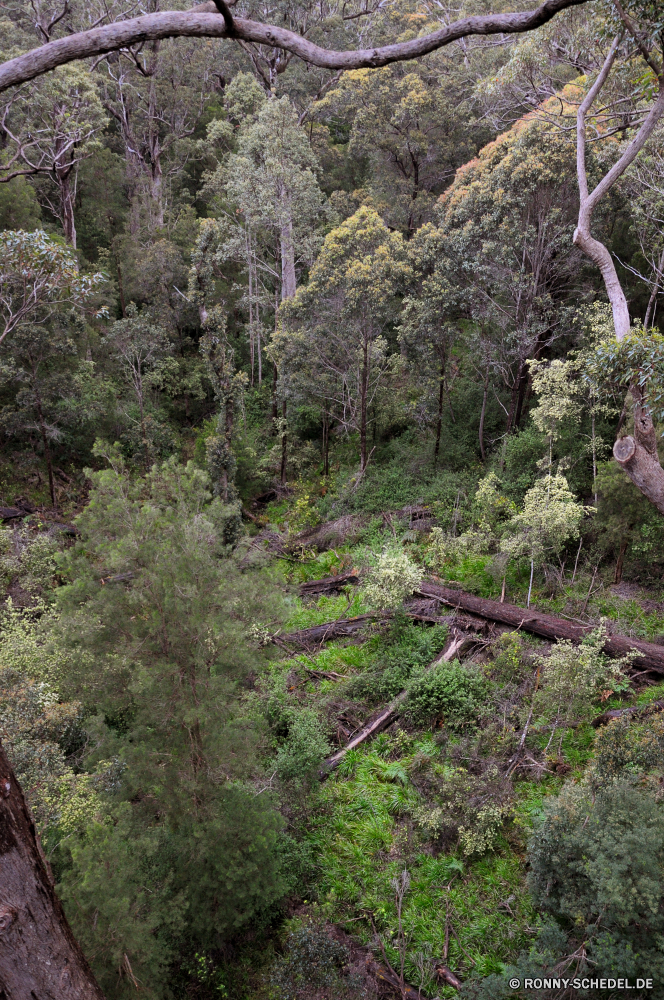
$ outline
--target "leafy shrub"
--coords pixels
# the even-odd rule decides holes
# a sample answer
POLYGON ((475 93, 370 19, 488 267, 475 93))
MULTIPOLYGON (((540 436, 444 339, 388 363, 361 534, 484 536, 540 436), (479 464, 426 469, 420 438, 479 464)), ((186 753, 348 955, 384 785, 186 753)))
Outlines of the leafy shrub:
POLYGON ((661 981, 664 976, 664 957, 656 945, 664 929, 664 807, 646 792, 625 781, 618 781, 602 790, 594 797, 589 786, 567 785, 558 797, 545 804, 545 817, 528 846, 531 871, 529 882, 535 905, 558 920, 568 921, 588 942, 588 954, 595 964, 592 974, 613 975, 647 975, 661 981))
POLYGON ((558 641, 547 656, 539 656, 538 662, 543 672, 543 683, 535 698, 535 712, 545 717, 571 721, 592 711, 592 702, 598 698, 603 691, 616 692, 624 691, 630 684, 624 672, 637 654, 631 653, 619 659, 611 659, 602 652, 606 637, 606 628, 602 626, 585 636, 580 644, 576 645, 567 640, 558 641))
POLYGON ((349 961, 349 951, 331 936, 324 926, 309 923, 291 932, 286 942, 285 953, 270 976, 269 983, 277 1000, 306 1000, 323 997, 337 1000, 342 997, 362 998, 365 994, 360 983, 351 976, 344 982, 340 976, 340 971, 349 961))
POLYGON ((285 743, 278 751, 275 763, 278 776, 283 781, 290 781, 300 783, 311 777, 313 773, 330 751, 330 747, 320 719, 313 710, 305 709, 298 712, 291 710, 289 720, 289 732, 285 743))
POLYGON ((370 607, 381 609, 389 609, 398 607, 412 594, 419 584, 422 576, 421 571, 404 550, 385 550, 379 555, 376 567, 370 572, 365 590, 365 598, 370 607))
POLYGON ((664 758, 664 719, 661 715, 641 721, 635 721, 626 716, 613 720, 606 726, 599 729, 595 737, 595 757, 590 773, 590 779, 593 787, 599 787, 618 778, 628 778, 662 765, 664 758))
POLYGON ((485 678, 477 668, 471 665, 463 666, 456 660, 449 663, 442 662, 433 667, 422 676, 414 681, 409 690, 406 711, 409 718, 414 724, 426 724, 442 716, 446 725, 452 729, 461 729, 482 714, 482 706, 486 698, 487 686, 485 678))
POLYGON ((392 628, 379 647, 376 657, 377 663, 376 667, 366 671, 350 682, 347 690, 351 697, 364 698, 373 703, 383 702, 392 698, 405 689, 411 676, 424 669, 443 647, 447 634, 447 628, 443 625, 427 629, 415 625, 407 619, 405 615, 396 615, 392 628))

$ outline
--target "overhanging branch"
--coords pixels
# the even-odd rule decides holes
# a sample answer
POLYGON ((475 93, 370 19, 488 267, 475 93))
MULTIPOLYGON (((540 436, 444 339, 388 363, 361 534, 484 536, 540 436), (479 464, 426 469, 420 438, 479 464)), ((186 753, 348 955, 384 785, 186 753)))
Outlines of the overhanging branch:
POLYGON ((419 58, 466 36, 523 33, 544 25, 560 11, 589 2, 589 0, 547 0, 534 10, 465 18, 420 38, 376 48, 343 51, 327 50, 286 29, 232 16, 225 1, 216 1, 187 11, 170 11, 145 15, 67 36, 45 44, 0 65, 0 91, 25 82, 67 63, 111 52, 148 41, 181 36, 231 38, 287 50, 309 64, 332 70, 344 70, 382 66, 395 62, 419 58), (217 8, 224 15, 220 20, 217 8))

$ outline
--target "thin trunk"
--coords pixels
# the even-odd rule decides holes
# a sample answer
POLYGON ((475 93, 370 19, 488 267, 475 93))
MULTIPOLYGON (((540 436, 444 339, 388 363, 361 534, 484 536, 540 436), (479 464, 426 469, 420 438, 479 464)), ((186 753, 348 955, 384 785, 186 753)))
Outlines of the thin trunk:
POLYGON ((595 411, 593 406, 591 415, 592 453, 593 478, 594 494, 594 498, 595 508, 598 504, 597 481, 597 458, 595 424, 595 411))
POLYGON ((56 170, 57 181, 59 189, 61 218, 65 240, 73 249, 77 249, 77 236, 75 224, 74 207, 76 192, 76 167, 68 164, 66 167, 56 170))
POLYGON ((628 545, 628 540, 626 539, 621 542, 615 570, 614 579, 614 584, 620 584, 622 578, 624 558, 628 545))
POLYGON ((644 321, 644 330, 647 330, 652 322, 654 322, 654 312, 657 296, 659 290, 664 269, 664 249, 659 260, 658 266, 656 271, 654 284, 648 304, 644 321))
POLYGON ((273 377, 272 386, 271 411, 272 425, 276 432, 276 423, 278 415, 277 396, 277 389, 278 375, 276 363, 273 363, 273 377))
POLYGON ((533 580, 534 568, 534 562, 531 558, 530 567, 530 579, 527 600, 527 608, 531 607, 530 606, 530 601, 531 597, 533 580))
POLYGON ((328 402, 326 399, 323 414, 323 451, 324 473, 324 477, 329 477, 329 415, 328 402))
POLYGON ((118 260, 116 263, 118 279, 118 287, 122 318, 126 318, 126 306, 124 293, 123 280, 120 263, 118 260))
POLYGON ((434 469, 437 465, 439 454, 442 426, 442 415, 444 399, 445 379, 445 364, 446 360, 443 354, 440 371, 439 382, 438 407, 436 430, 436 435, 434 453, 434 469))
POLYGON ((280 478, 281 485, 285 486, 287 481, 286 477, 287 473, 287 433, 286 424, 287 404, 285 398, 282 403, 282 419, 283 423, 282 430, 282 444, 281 455, 280 478))
POLYGON ((290 298, 295 295, 296 287, 295 258, 293 236, 293 225, 290 210, 290 196, 286 191, 282 191, 281 197, 284 208, 284 216, 287 220, 280 230, 280 246, 282 278, 281 283, 281 297, 282 301, 290 298))
POLYGON ((530 378, 527 367, 524 363, 524 369, 522 375, 520 384, 514 423, 517 430, 519 429, 523 413, 524 401, 530 378))
POLYGON ((47 466, 50 493, 52 501, 53 507, 57 506, 53 472, 53 467, 52 460, 41 403, 40 395, 35 387, 35 395, 36 405, 40 429, 47 466))
POLYGON ((140 421, 146 467, 149 468, 150 462, 150 451, 145 420, 144 407, 144 399, 142 381, 142 374, 139 368, 137 373, 136 388, 140 414, 140 421))
POLYGON ((483 462, 486 462, 486 456, 484 442, 484 429, 485 417, 488 393, 488 375, 485 379, 483 394, 483 398, 479 426, 479 442, 481 458, 483 462))
POLYGON ((0 867, 3 875, 0 881, 0 996, 9 1000, 104 1000, 103 995, 69 926, 61 904, 55 892, 52 876, 37 837, 34 824, 20 787, 4 750, 0 743, 0 867))
POLYGON ((224 502, 228 502, 229 498, 229 485, 228 464, 231 455, 232 439, 234 423, 234 399, 229 390, 225 401, 224 426, 224 438, 226 463, 223 474, 222 480, 223 496, 224 502))
POLYGON ((368 367, 369 363, 368 342, 365 335, 363 343, 363 353, 360 390, 361 394, 360 409, 360 471, 363 472, 367 464, 367 406, 368 384, 368 367))

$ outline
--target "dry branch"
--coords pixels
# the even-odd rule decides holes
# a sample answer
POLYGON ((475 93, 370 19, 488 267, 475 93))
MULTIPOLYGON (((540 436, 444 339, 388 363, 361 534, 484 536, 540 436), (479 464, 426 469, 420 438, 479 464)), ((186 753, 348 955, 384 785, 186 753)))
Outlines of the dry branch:
POLYGON ((231 38, 239 42, 251 42, 289 51, 309 64, 333 70, 383 66, 395 62, 418 58, 466 36, 528 32, 545 24, 562 10, 588 2, 588 0, 546 0, 536 10, 467 17, 419 38, 376 48, 342 51, 327 50, 284 28, 237 17, 232 18, 231 29, 226 17, 220 16, 216 4, 207 3, 186 11, 168 11, 144 15, 59 38, 4 63, 0 68, 0 91, 33 79, 59 66, 78 60, 105 54, 149 41, 179 36, 231 38))

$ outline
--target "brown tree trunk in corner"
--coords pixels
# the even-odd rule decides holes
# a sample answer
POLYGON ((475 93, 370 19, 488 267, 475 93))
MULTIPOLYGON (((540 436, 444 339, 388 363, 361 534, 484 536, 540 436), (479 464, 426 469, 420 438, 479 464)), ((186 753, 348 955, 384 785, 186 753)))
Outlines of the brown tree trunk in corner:
POLYGON ((5 1000, 104 1000, 103 995, 68 924, 61 904, 55 893, 52 878, 37 839, 34 825, 20 788, 4 751, 0 743, 0 996, 5 1000))
POLYGON ((628 546, 628 540, 623 540, 621 544, 615 570, 614 579, 614 584, 619 584, 622 579, 624 557, 628 546))

